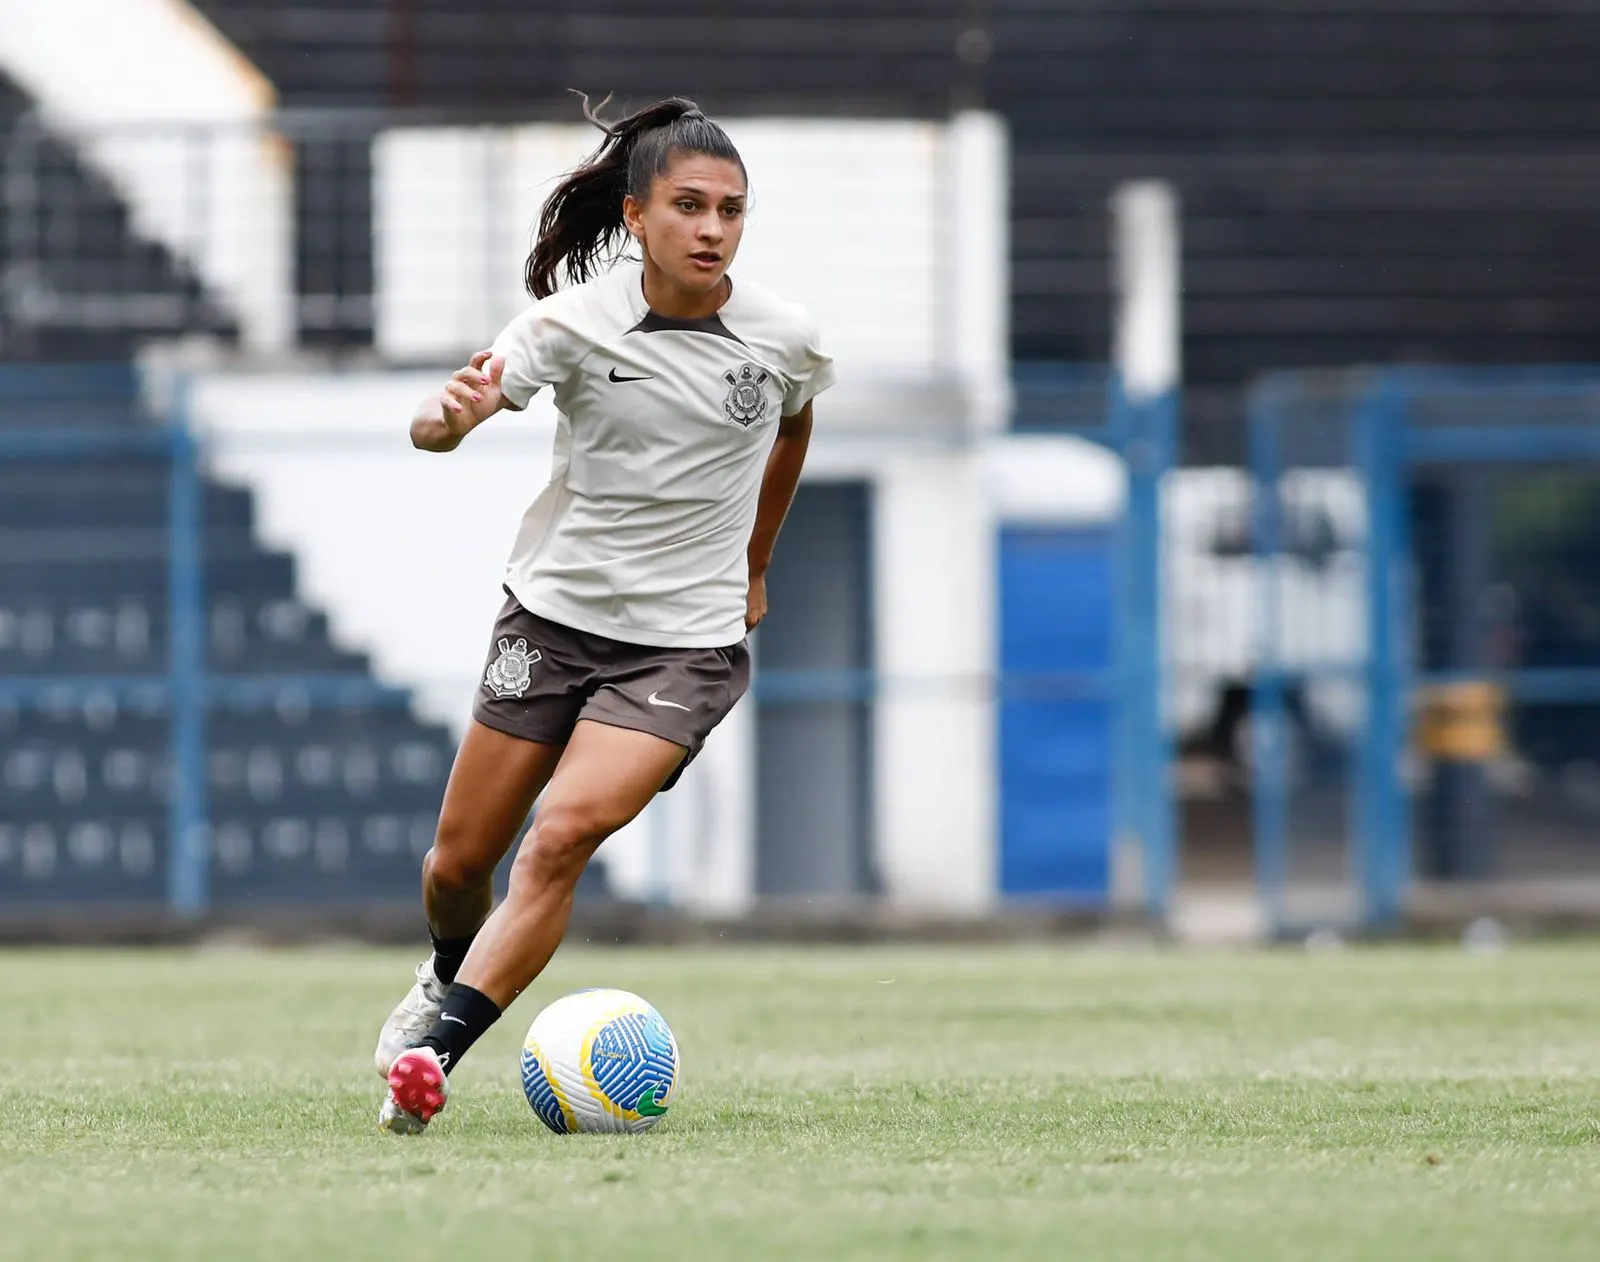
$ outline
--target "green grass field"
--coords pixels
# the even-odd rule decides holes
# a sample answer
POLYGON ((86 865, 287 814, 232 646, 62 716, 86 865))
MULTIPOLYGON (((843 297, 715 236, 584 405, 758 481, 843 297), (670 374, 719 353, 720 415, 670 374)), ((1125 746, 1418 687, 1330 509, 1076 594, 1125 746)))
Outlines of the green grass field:
POLYGON ((1449 949, 1368 949, 1333 954, 951 948, 568 952, 454 1075, 452 1105, 424 1137, 404 1140, 374 1129, 381 1085, 368 1060, 377 1025, 409 979, 410 957, 378 952, 0 953, 10 995, 0 1110, 0 1258, 241 1259, 1007 1258, 1182 1259, 1590 1259, 1600 1256, 1600 948, 1526 947, 1488 958, 1449 949), (644 1137, 553 1137, 537 1123, 516 1085, 516 1049, 540 1002, 592 983, 636 988, 661 1008, 681 1040, 687 1076, 671 1115, 644 1137))

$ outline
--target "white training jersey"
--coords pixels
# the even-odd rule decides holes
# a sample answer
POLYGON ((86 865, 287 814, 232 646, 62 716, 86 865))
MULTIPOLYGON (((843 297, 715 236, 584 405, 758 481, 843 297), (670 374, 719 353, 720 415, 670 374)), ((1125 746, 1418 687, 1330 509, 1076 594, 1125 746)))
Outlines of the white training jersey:
POLYGON ((559 415, 551 480, 524 515, 508 564, 506 585, 526 610, 564 625, 624 642, 663 647, 725 647, 743 639, 748 585, 747 550, 755 520, 760 484, 780 416, 791 416, 834 381, 831 359, 820 350, 814 327, 805 311, 746 281, 734 279, 729 300, 714 316, 695 320, 675 320, 650 311, 643 295, 643 265, 633 262, 532 304, 500 333, 491 349, 506 358, 501 391, 510 405, 521 409, 541 386, 552 386, 559 415))

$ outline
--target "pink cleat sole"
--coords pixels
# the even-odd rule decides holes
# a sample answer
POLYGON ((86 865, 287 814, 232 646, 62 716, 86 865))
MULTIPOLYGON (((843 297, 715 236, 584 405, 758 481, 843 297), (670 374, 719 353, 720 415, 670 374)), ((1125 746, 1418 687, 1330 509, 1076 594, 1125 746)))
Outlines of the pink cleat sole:
POLYGON ((444 1071, 431 1049, 412 1049, 398 1055, 386 1077, 395 1106, 425 1125, 444 1108, 448 1095, 448 1085, 444 1071))

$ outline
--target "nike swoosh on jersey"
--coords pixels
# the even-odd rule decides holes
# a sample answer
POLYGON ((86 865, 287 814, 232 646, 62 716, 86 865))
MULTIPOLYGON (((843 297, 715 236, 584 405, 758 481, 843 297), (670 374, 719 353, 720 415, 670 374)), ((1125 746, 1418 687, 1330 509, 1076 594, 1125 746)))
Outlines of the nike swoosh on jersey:
POLYGON ((608 380, 613 383, 621 383, 655 379, 651 375, 635 376, 619 376, 615 367, 613 367, 608 375, 608 380))
POLYGON ((659 698, 657 692, 652 692, 647 699, 650 705, 661 707, 667 707, 679 709, 685 711, 690 711, 691 707, 682 704, 659 698))

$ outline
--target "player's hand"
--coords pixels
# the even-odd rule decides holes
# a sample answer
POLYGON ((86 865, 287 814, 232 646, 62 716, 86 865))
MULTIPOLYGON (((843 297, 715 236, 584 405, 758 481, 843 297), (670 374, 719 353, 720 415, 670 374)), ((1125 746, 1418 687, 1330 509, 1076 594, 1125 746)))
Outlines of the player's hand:
POLYGON ((747 630, 752 630, 765 618, 767 611, 767 596, 764 576, 755 576, 750 579, 747 597, 747 607, 745 622, 747 630))
POLYGON ((504 403, 501 384, 505 363, 504 356, 494 356, 486 350, 473 355, 468 365, 453 374, 442 395, 442 415, 447 429, 457 437, 462 437, 500 410, 504 403))

